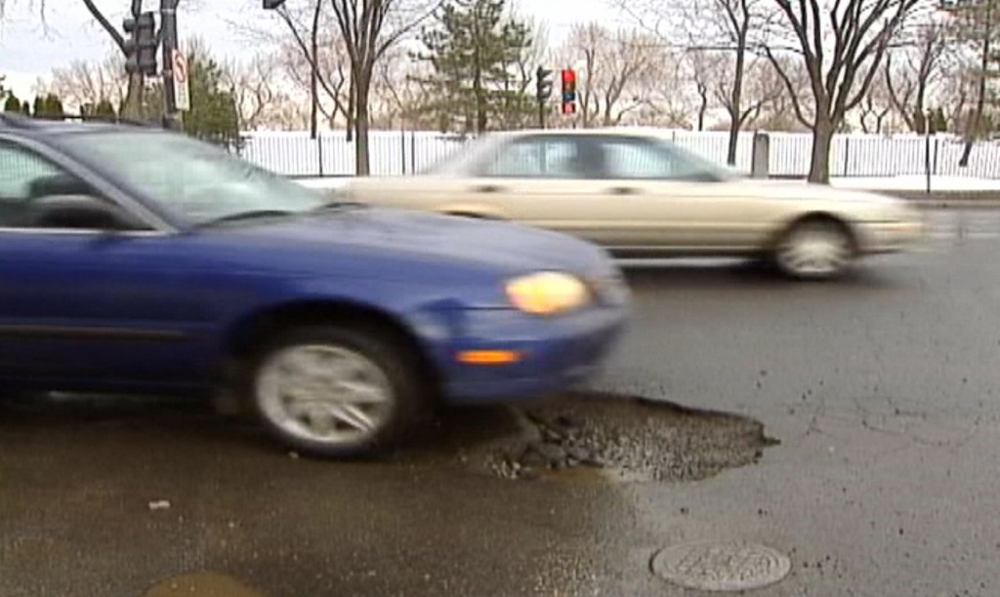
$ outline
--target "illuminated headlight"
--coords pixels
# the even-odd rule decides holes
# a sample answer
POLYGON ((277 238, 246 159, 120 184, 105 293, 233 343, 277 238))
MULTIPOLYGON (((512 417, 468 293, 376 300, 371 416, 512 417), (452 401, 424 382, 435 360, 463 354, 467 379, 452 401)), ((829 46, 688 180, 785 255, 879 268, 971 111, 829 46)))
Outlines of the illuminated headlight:
POLYGON ((588 305, 592 299, 590 291, 585 283, 574 275, 558 272, 540 272, 512 279, 506 283, 505 290, 508 298, 513 305, 523 312, 540 315, 550 315, 574 310, 588 305))

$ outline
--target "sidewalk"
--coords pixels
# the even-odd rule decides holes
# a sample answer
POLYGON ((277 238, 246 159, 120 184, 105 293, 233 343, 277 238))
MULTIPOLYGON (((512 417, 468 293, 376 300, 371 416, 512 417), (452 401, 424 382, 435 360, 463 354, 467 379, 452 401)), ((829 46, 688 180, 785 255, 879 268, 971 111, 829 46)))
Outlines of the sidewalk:
POLYGON ((934 209, 991 209, 1000 208, 1000 179, 987 179, 957 176, 931 176, 929 193, 927 177, 919 174, 893 177, 839 177, 831 179, 831 186, 838 188, 879 192, 915 201, 923 207, 934 209))

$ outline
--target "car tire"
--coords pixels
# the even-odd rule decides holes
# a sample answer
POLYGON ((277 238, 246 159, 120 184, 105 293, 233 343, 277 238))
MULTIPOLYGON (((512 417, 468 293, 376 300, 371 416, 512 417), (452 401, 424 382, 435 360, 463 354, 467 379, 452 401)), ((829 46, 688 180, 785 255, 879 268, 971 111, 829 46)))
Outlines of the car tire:
POLYGON ((846 226, 835 220, 827 218, 810 218, 794 224, 779 240, 774 249, 773 260, 781 272, 790 277, 801 280, 827 280, 840 276, 850 265, 856 253, 854 240, 846 226))
POLYGON ((264 428, 276 439, 290 449, 310 455, 333 458, 372 456, 398 444, 417 421, 426 404, 427 385, 416 362, 401 347, 395 335, 378 326, 323 326, 294 327, 280 333, 258 351, 248 372, 245 389, 251 406, 264 428))

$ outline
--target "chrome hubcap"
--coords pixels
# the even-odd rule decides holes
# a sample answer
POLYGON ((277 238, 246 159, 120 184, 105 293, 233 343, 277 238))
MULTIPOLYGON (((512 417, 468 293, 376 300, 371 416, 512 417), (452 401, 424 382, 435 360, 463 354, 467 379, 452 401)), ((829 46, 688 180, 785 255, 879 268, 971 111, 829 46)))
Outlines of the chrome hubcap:
POLYGON ((778 258, 782 266, 787 270, 800 275, 828 275, 837 272, 846 264, 850 257, 851 249, 849 242, 845 235, 838 230, 826 227, 810 227, 794 232, 779 249, 778 258))
POLYGON ((394 404, 394 393, 390 382, 382 370, 365 356, 347 348, 324 345, 301 345, 287 348, 272 355, 261 367, 257 380, 256 393, 265 416, 287 433, 306 440, 331 444, 354 444, 367 440, 381 429, 391 414, 394 404))

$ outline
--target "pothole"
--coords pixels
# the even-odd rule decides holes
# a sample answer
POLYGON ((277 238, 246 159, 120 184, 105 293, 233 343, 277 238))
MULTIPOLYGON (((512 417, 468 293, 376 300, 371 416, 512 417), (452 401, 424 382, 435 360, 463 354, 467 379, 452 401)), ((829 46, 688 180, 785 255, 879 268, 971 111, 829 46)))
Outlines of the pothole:
POLYGON ((787 556, 767 546, 752 543, 736 542, 719 543, 702 542, 676 545, 665 548, 656 553, 651 562, 652 572, 661 578, 684 588, 706 591, 742 591, 760 588, 779 582, 791 571, 791 562, 787 556))
POLYGON ((762 457, 764 448, 779 442, 765 436, 762 423, 732 414, 693 410, 665 402, 603 394, 565 396, 515 409, 523 431, 515 437, 507 437, 485 446, 485 465, 495 475, 510 479, 530 479, 574 469, 589 468, 613 479, 625 481, 687 481, 704 479, 724 470, 754 463, 762 457))

